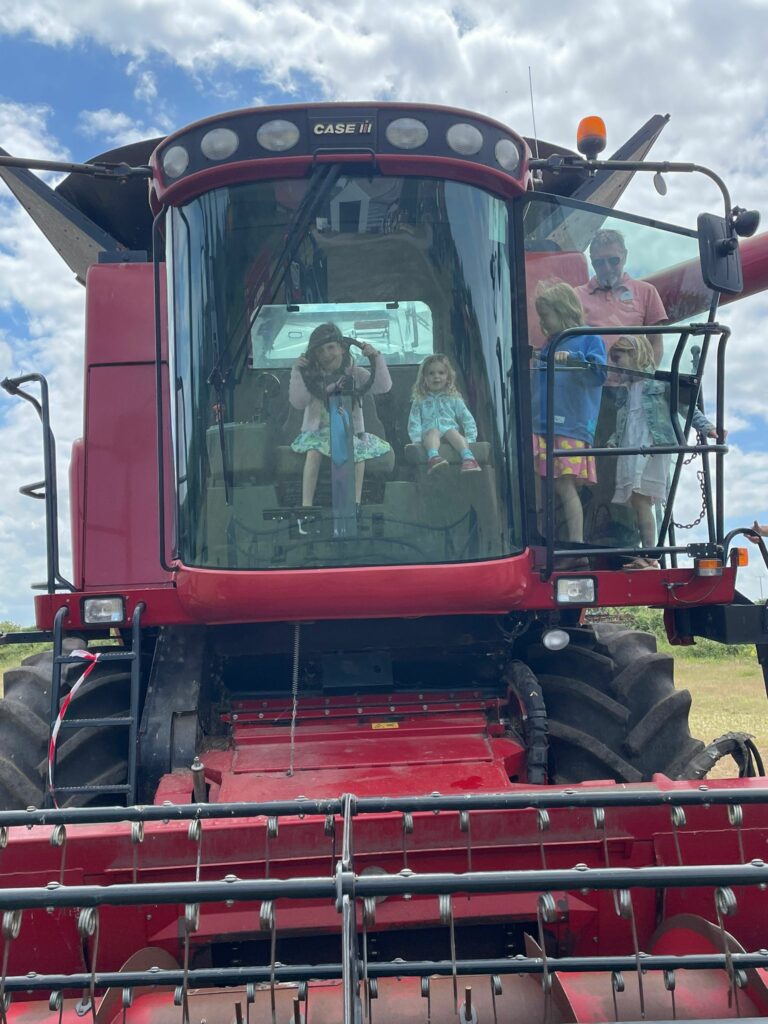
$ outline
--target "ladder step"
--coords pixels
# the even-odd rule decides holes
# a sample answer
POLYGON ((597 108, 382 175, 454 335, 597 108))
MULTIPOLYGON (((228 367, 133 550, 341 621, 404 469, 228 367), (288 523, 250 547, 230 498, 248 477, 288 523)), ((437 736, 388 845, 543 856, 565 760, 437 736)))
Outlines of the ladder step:
POLYGON ((60 725, 60 729, 70 729, 82 727, 99 727, 118 726, 122 727, 129 726, 134 723, 134 719, 130 717, 110 718, 64 719, 60 725))
MULTIPOLYGON (((99 662, 102 663, 125 660, 130 661, 135 660, 136 656, 135 652, 128 650, 118 650, 113 653, 112 652, 100 654, 99 662)), ((90 664, 87 660, 79 657, 75 657, 68 655, 61 655, 54 659, 55 663, 60 664, 75 664, 79 663, 85 665, 90 664)))
POLYGON ((56 794, 67 793, 77 793, 81 794, 90 793, 127 793, 131 791, 131 786, 125 783, 120 785, 79 786, 56 786, 56 794))
MULTIPOLYGON (((130 706, 115 717, 70 718, 61 722, 60 728, 71 730, 79 728, 92 729, 129 728, 128 738, 136 735, 139 723, 139 696, 138 687, 141 680, 141 665, 140 652, 141 646, 140 619, 143 606, 139 604, 132 615, 131 644, 130 648, 116 647, 98 652, 100 662, 117 662, 128 665, 130 678, 130 706)), ((126 802, 134 802, 137 788, 137 760, 135 751, 130 749, 126 769, 126 782, 118 785, 55 785, 56 792, 62 795, 106 795, 117 799, 124 796, 126 802)), ((53 706, 57 711, 62 694, 60 671, 63 665, 80 665, 83 672, 90 665, 88 660, 63 653, 62 617, 57 614, 54 626, 54 663, 55 667, 52 694, 53 706)), ((53 803, 53 795, 46 795, 46 805, 53 803)), ((94 638, 103 639, 106 635, 102 630, 94 638)))

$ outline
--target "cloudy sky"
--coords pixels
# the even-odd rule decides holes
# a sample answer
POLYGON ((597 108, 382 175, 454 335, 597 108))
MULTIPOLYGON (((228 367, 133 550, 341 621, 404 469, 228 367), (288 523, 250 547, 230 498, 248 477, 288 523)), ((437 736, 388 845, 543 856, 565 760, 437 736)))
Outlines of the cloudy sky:
MULTIPOLYGON (((0 10, 0 146, 17 155, 81 161, 118 145, 164 134, 200 118, 230 109, 281 102, 384 99, 450 104, 494 116, 524 134, 532 134, 529 67, 534 87, 538 136, 573 149, 576 123, 586 114, 599 113, 608 124, 609 148, 616 148, 655 112, 672 116, 652 156, 708 164, 726 179, 736 203, 768 213, 765 168, 768 161, 768 81, 762 73, 768 29, 768 0, 734 0, 726 9, 721 0, 648 0, 644 3, 501 0, 387 0, 355 0, 344 5, 312 0, 216 0, 68 0, 3 0, 0 10)), ((81 433, 83 290, 0 182, 0 377, 38 370, 48 376, 63 498, 60 519, 65 576, 69 557, 67 469, 71 441, 81 433)), ((768 321, 768 292, 727 308, 722 317, 734 330, 729 359, 727 418, 731 445, 727 494, 728 526, 768 520, 768 414, 765 338, 768 321)), ((19 497, 17 486, 41 477, 40 433, 30 407, 0 396, 0 618, 28 624, 33 621, 31 582, 45 578, 42 503, 19 497)), ((645 178, 632 184, 621 206, 689 226, 700 210, 720 211, 712 184, 687 178, 669 181, 669 195, 662 201, 645 178)), ((753 560, 743 584, 752 594, 768 596, 768 578, 753 560)))

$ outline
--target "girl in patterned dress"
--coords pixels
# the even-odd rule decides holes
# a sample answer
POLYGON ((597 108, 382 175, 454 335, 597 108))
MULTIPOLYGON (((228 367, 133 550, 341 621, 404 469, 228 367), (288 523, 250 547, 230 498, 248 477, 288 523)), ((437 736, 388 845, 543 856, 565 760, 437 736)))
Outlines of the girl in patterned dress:
MULTIPOLYGON (((302 507, 312 507, 322 458, 330 458, 330 433, 328 407, 328 397, 339 390, 345 377, 352 377, 357 390, 362 389, 371 376, 369 371, 353 363, 349 346, 356 345, 375 367, 374 379, 370 389, 371 395, 389 392, 392 384, 387 366, 380 352, 371 345, 344 338, 336 324, 326 323, 318 326, 310 336, 307 351, 293 365, 289 385, 289 401, 294 408, 304 411, 301 431, 291 444, 292 450, 305 455, 302 483, 302 507)), ((365 431, 361 405, 356 403, 352 412, 352 424, 354 435, 355 485, 356 504, 361 501, 365 461, 387 453, 392 448, 386 441, 365 431)))
MULTIPOLYGON (((620 387, 616 388, 616 430, 606 443, 606 447, 633 448, 674 445, 678 442, 671 420, 668 383, 655 379, 656 364, 650 340, 644 335, 618 337, 610 349, 610 360, 622 378, 620 387)), ((642 546, 649 548, 656 547, 658 528, 653 508, 666 502, 672 454, 660 452, 652 454, 633 453, 619 456, 617 460, 615 493, 612 500, 613 504, 631 506, 635 513, 642 546)), ((699 435, 717 438, 716 428, 698 408, 693 408, 692 425, 699 435)), ((626 568, 659 568, 659 562, 654 558, 638 556, 626 568)))
MULTIPOLYGON (((602 388, 607 373, 605 345, 602 338, 586 330, 584 334, 570 337, 559 345, 555 355, 554 378, 554 448, 573 450, 574 455, 557 457, 554 463, 555 510, 559 535, 568 542, 583 542, 583 510, 579 492, 580 487, 594 484, 597 480, 594 456, 579 455, 580 450, 592 446, 600 404, 602 388)), ((583 308, 575 290, 564 281, 540 287, 535 302, 542 331, 547 339, 545 346, 535 354, 533 365, 533 428, 534 466, 537 476, 537 506, 541 513, 541 481, 546 475, 547 377, 546 362, 552 337, 567 329, 584 325, 583 308)))
POLYGON ((409 416, 408 433, 412 442, 423 446, 427 457, 428 473, 448 465, 448 460, 439 455, 439 441, 444 440, 461 456, 461 472, 481 470, 468 444, 477 440, 477 429, 475 421, 455 385, 456 373, 446 355, 436 353, 423 360, 419 368, 412 395, 413 400, 409 416))

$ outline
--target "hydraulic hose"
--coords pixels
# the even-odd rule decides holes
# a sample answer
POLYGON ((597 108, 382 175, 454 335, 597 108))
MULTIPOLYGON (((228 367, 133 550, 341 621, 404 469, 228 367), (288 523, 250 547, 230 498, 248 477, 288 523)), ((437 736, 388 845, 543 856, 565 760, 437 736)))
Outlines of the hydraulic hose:
POLYGON ((511 661, 504 677, 510 692, 518 701, 523 711, 523 722, 526 751, 527 781, 535 785, 546 784, 548 777, 548 726, 547 713, 542 690, 532 670, 521 661, 511 661))

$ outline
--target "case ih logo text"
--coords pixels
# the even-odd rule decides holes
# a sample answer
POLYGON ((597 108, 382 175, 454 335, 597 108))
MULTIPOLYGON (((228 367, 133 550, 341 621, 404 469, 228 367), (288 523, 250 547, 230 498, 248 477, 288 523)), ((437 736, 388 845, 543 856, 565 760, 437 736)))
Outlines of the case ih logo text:
POLYGON ((373 121, 365 120, 363 121, 325 122, 319 122, 315 123, 312 130, 315 135, 322 135, 331 134, 336 135, 357 134, 362 135, 371 134, 373 130, 373 121))

